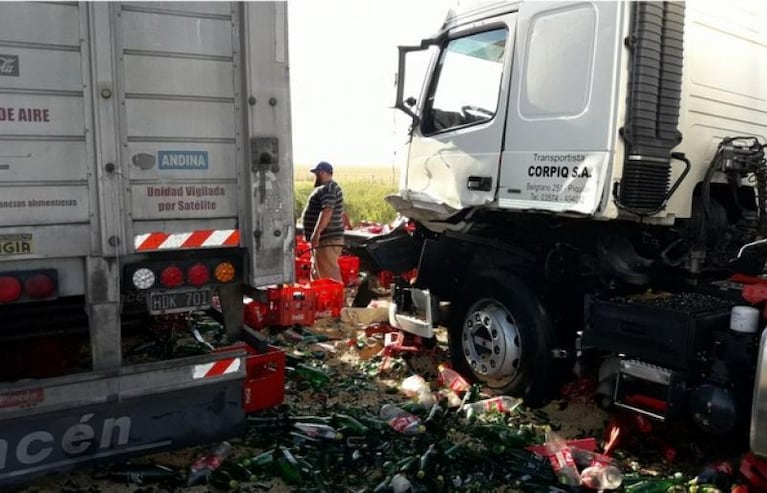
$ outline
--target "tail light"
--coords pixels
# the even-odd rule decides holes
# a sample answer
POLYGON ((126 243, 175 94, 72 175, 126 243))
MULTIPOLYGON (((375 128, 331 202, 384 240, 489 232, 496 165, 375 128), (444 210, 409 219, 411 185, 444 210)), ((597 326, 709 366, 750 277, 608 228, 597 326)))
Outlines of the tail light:
MULTIPOLYGON (((131 290, 147 290, 159 288, 173 289, 185 286, 199 288, 212 284, 223 284, 231 282, 235 279, 240 268, 236 260, 197 258, 190 261, 154 261, 143 263, 126 265, 123 270, 124 278, 123 288, 131 290)), ((7 273, 0 273, 0 277, 7 274, 13 274, 11 271, 7 273)), ((22 285, 25 278, 21 276, 22 285)))
POLYGON ((20 281, 14 277, 10 276, 0 276, 0 303, 9 303, 15 301, 21 296, 22 286, 20 281))
POLYGON ((31 276, 25 282, 25 289, 28 296, 33 299, 42 299, 51 297, 55 291, 55 284, 53 280, 45 274, 39 273, 31 276))
POLYGON ((133 273, 132 280, 134 286, 138 289, 143 290, 151 288, 156 282, 156 277, 153 271, 147 268, 139 268, 133 273))
POLYGON ((214 272, 214 276, 217 281, 222 283, 226 283, 230 282, 234 279, 235 275, 235 269, 233 264, 229 262, 220 262, 216 267, 214 272))
POLYGON ((169 288, 177 287, 183 284, 184 276, 183 271, 179 267, 175 266, 169 266, 162 270, 160 277, 160 282, 164 287, 169 288))
POLYGON ((187 280, 189 284, 199 287, 209 282, 210 280, 210 272, 208 268, 204 264, 198 263, 189 268, 187 272, 187 280))

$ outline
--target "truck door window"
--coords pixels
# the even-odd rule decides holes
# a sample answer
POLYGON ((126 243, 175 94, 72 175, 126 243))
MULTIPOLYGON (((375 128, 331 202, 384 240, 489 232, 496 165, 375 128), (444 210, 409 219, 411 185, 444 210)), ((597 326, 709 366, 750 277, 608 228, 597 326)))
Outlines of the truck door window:
POLYGON ((502 76, 507 34, 507 29, 497 29, 450 40, 440 54, 426 102, 422 127, 424 136, 456 128, 488 121, 493 118, 497 110, 502 76))

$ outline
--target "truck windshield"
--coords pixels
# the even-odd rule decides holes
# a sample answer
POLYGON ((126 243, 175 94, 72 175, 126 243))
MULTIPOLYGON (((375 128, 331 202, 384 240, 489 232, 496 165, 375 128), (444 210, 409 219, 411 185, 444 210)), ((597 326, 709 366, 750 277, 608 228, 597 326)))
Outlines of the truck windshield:
POLYGON ((495 29, 451 40, 442 50, 435 72, 426 103, 422 131, 426 135, 464 126, 484 122, 492 119, 497 111, 507 34, 507 29, 495 29))

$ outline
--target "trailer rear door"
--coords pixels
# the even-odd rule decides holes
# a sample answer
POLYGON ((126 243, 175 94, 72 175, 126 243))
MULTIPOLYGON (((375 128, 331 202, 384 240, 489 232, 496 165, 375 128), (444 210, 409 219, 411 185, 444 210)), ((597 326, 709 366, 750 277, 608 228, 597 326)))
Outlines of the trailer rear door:
MULTIPOLYGON (((91 251, 92 215, 92 168, 90 104, 86 94, 89 58, 87 46, 88 32, 82 29, 86 18, 85 8, 76 4, 24 3, 8 3, 3 5, 0 17, 0 260, 31 260, 49 257, 72 257, 88 255, 91 251)), ((66 278, 61 288, 65 295, 69 289, 82 291, 82 282, 66 278)))
POLYGON ((251 285, 285 281, 291 272, 290 264, 283 261, 286 239, 292 237, 292 217, 288 82, 286 49, 285 6, 267 2, 256 6, 225 2, 131 2, 112 6, 116 66, 121 165, 126 187, 114 195, 123 195, 122 216, 126 237, 134 239, 123 253, 199 248, 247 246, 250 253, 251 285), (256 165, 268 155, 266 167, 256 165))

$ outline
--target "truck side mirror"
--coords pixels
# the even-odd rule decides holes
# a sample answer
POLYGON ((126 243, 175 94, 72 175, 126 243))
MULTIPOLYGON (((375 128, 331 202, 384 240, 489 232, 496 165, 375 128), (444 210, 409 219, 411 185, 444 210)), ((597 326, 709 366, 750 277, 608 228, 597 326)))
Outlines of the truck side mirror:
POLYGON ((414 109, 416 105, 416 99, 412 96, 405 99, 404 95, 405 87, 406 57, 409 52, 426 51, 432 46, 438 45, 440 38, 422 40, 420 45, 416 46, 398 46, 399 53, 397 77, 397 92, 396 96, 395 107, 407 114, 413 119, 413 126, 418 125, 420 120, 414 109))

